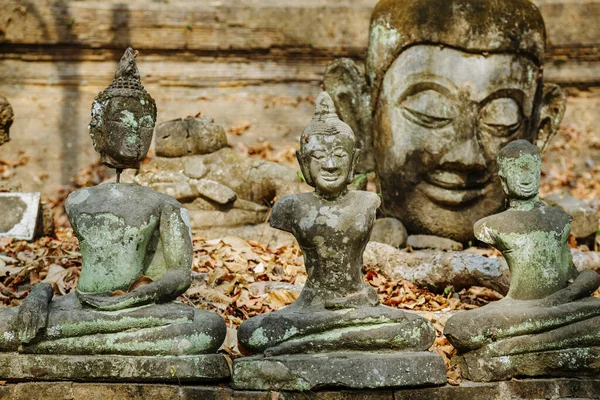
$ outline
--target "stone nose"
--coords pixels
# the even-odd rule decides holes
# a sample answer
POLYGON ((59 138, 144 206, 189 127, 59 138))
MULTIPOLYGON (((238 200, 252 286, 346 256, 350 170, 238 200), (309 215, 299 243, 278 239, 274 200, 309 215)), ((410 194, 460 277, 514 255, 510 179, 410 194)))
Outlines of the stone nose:
POLYGON ((441 158, 440 163, 441 167, 445 169, 468 170, 485 170, 487 166, 481 147, 476 137, 472 137, 463 140, 457 143, 441 158))
POLYGON ((450 149, 440 160, 440 165, 445 169, 468 170, 483 170, 487 169, 487 163, 483 154, 483 149, 479 141, 478 132, 478 120, 479 108, 477 104, 473 104, 467 105, 461 114, 454 123, 455 127, 456 140, 450 149))
POLYGON ((335 170, 337 167, 332 156, 327 156, 323 164, 323 168, 326 170, 335 170))

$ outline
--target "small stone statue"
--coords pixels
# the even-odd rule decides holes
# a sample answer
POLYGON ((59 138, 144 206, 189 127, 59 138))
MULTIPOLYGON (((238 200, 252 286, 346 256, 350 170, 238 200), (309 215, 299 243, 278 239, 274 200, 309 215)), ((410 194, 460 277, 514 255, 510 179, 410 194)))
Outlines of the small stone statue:
MULTIPOLYGON (((83 355, 111 354, 141 356, 171 355, 178 356, 214 353, 224 341, 226 330, 225 323, 218 315, 174 302, 190 285, 193 253, 191 233, 186 210, 173 198, 134 184, 111 183, 78 190, 70 194, 65 205, 69 219, 80 244, 82 256, 82 269, 75 293, 53 299, 53 288, 47 283, 36 284, 21 306, 3 311, 0 318, 0 349, 25 353, 83 355)), ((117 169, 135 168, 144 157, 150 143, 156 119, 156 104, 141 84, 133 50, 129 47, 123 56, 112 84, 97 96, 93 104, 90 134, 104 164, 117 169)), ((228 376, 227 365, 220 359, 222 375, 228 376)), ((164 379, 177 379, 167 375, 164 379)))
POLYGON ((14 115, 12 107, 6 98, 0 95, 0 146, 9 141, 10 139, 9 131, 12 124, 14 120, 14 115))
POLYGON ((565 109, 565 95, 558 85, 543 83, 543 74, 546 33, 542 16, 536 6, 528 0, 381 0, 374 8, 371 19, 365 74, 349 59, 336 60, 326 71, 325 87, 332 96, 342 119, 354 129, 369 161, 360 172, 375 169, 380 183, 382 198, 381 216, 399 218, 410 234, 428 234, 465 242, 473 239, 472 225, 478 220, 503 210, 505 199, 497 176, 496 155, 501 148, 513 140, 525 139, 543 146, 557 131, 565 109))
POLYGON ((375 193, 363 191, 348 191, 347 186, 352 180, 359 153, 355 151, 356 139, 350 127, 338 119, 332 100, 326 92, 322 92, 317 99, 313 120, 302 134, 297 157, 306 181, 315 188, 314 192, 283 196, 273 207, 270 222, 271 226, 292 233, 302 249, 308 276, 305 287, 296 302, 281 310, 252 318, 241 325, 238 331, 239 345, 248 352, 265 356, 237 360, 234 369, 234 385, 240 388, 306 390, 318 385, 331 384, 354 387, 380 387, 444 383, 445 369, 438 355, 426 352, 436 337, 431 324, 423 318, 395 309, 380 305, 375 290, 364 281, 361 272, 363 252, 368 241, 380 200, 375 193), (282 363, 286 368, 274 367, 282 363))
POLYGON ((450 341, 462 354, 459 358, 465 378, 478 381, 503 380, 518 376, 554 375, 558 376, 579 375, 600 372, 600 299, 588 296, 600 286, 600 275, 590 269, 578 273, 573 264, 568 242, 571 226, 571 217, 560 209, 543 205, 538 196, 541 166, 541 156, 537 147, 523 139, 507 144, 498 154, 499 176, 504 190, 509 199, 509 209, 476 222, 474 228, 476 237, 500 250, 506 259, 511 275, 510 290, 504 299, 478 309, 458 314, 448 320, 444 333, 450 341))

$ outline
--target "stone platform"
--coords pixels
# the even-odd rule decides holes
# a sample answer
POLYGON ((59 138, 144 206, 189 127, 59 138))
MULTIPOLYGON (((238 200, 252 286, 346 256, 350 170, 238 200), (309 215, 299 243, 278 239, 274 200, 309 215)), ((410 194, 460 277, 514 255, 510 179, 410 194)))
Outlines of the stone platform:
POLYGON ((201 386, 150 384, 75 383, 71 382, 37 382, 0 385, 0 400, 146 400, 150 399, 157 400, 167 399, 172 400, 339 400, 418 400, 422 399, 443 400, 563 399, 600 399, 600 379, 540 379, 538 380, 516 380, 494 383, 474 383, 466 382, 458 386, 448 386, 416 389, 367 391, 359 390, 292 392, 248 391, 233 390, 226 386, 201 386))
POLYGON ((302 355, 287 355, 268 357, 258 356, 241 358, 234 360, 232 386, 237 389, 264 390, 286 390, 307 391, 325 387, 367 388, 412 387, 442 385, 446 383, 446 372, 443 359, 438 354, 427 352, 404 352, 379 354, 354 352, 356 353, 326 353, 302 355))
MULTIPOLYGON (((225 356, 218 354, 197 355, 189 356, 163 356, 159 357, 102 355, 92 356, 64 356, 37 354, 0 353, 0 380, 13 381, 41 380, 56 381, 93 381, 128 382, 188 382, 192 383, 217 382, 228 380, 230 376, 229 364, 225 356)), ((4 399, 1 394, 0 399, 4 399)))
POLYGON ((600 346, 590 348, 575 348, 559 350, 492 357, 484 349, 453 358, 459 364, 464 375, 470 380, 482 382, 497 380, 509 380, 515 376, 529 377, 544 376, 566 376, 581 377, 587 375, 600 376, 600 346))

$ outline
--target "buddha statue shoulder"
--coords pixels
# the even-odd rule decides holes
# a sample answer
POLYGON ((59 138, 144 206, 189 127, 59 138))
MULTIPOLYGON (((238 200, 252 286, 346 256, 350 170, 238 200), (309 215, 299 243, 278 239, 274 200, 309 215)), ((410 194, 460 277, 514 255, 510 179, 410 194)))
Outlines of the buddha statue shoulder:
MULTIPOLYGON (((536 146, 524 140, 518 140, 507 145, 498 154, 499 177, 510 204, 507 210, 480 220, 473 225, 477 239, 494 246, 503 253, 511 273, 510 290, 504 299, 478 309, 458 314, 448 320, 444 333, 455 347, 463 354, 464 372, 472 380, 498 380, 520 375, 562 375, 575 371, 582 373, 591 368, 593 357, 587 354, 594 347, 600 345, 600 331, 596 328, 600 322, 600 300, 589 295, 600 286, 600 274, 588 270, 578 273, 573 264, 568 242, 571 226, 571 217, 559 209, 547 206, 538 199, 541 168, 541 155, 536 146), (561 368, 564 357, 572 357, 570 370, 561 368), (531 362, 538 367, 530 368, 531 362)), ((600 352, 596 352, 596 361, 600 356, 600 352)))
MULTIPOLYGON (((174 198, 134 184, 108 183, 70 193, 65 205, 68 217, 81 247, 82 268, 75 294, 54 298, 51 286, 44 283, 36 284, 21 306, 2 311, 0 321, 0 350, 29 353, 56 354, 181 355, 214 353, 225 339, 226 325, 218 315, 175 302, 190 285, 193 254, 191 231, 186 210, 174 198)), ((156 119, 156 103, 142 86, 135 61, 136 52, 129 48, 123 56, 111 85, 97 96, 92 107, 92 121, 89 127, 96 151, 100 153, 102 162, 120 173, 124 168, 137 168, 148 152, 156 119)))

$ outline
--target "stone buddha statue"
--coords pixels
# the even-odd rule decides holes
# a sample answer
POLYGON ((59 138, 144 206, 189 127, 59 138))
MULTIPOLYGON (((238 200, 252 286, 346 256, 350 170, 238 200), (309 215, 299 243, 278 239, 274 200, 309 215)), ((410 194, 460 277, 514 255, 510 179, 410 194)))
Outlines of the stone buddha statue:
POLYGON ((469 379, 479 381, 502 380, 517 376, 553 375, 557 376, 580 375, 592 372, 598 374, 600 362, 600 299, 590 296, 600 285, 600 275, 588 269, 578 273, 574 266, 567 241, 571 230, 571 217, 560 209, 547 206, 540 202, 538 195, 541 165, 541 156, 537 147, 523 139, 507 144, 498 154, 497 159, 501 184, 509 200, 509 210, 481 219, 474 226, 475 236, 481 241, 492 245, 502 252, 510 269, 510 290, 505 298, 478 309, 457 314, 448 320, 444 333, 461 354, 459 360, 463 374, 469 379))
POLYGON ((246 351, 263 357, 236 360, 234 371, 234 386, 242 388, 264 389, 269 388, 305 389, 328 383, 357 387, 400 386, 444 382, 444 368, 438 356, 426 351, 433 343, 436 335, 431 324, 418 316, 380 305, 375 290, 364 281, 361 272, 363 255, 381 199, 374 193, 363 191, 348 191, 347 186, 352 180, 360 152, 355 150, 356 140, 351 128, 337 117, 332 100, 325 91, 317 97, 314 117, 301 136, 297 157, 306 181, 315 188, 315 192, 286 195, 274 204, 269 225, 294 234, 303 253, 308 279, 298 299, 286 308, 246 320, 238 330, 239 345, 246 351), (287 369, 277 376, 265 363, 284 363, 287 369), (430 375, 411 369, 419 361, 430 375), (302 367, 305 357, 319 365, 315 367, 302 367), (364 352, 354 358, 343 355, 345 351, 364 352), (380 381, 374 378, 372 370, 381 371, 380 381), (399 366, 402 373, 391 370, 399 366), (340 378, 338 368, 345 371, 340 378), (412 354, 412 361, 404 354, 412 354), (349 363, 343 369, 340 363, 349 363))
POLYGON ((557 130, 565 110, 565 96, 558 86, 542 83, 546 34, 542 16, 534 4, 527 0, 380 0, 372 14, 365 77, 349 59, 338 60, 328 67, 325 78, 326 89, 332 96, 342 118, 357 132, 358 142, 367 154, 366 163, 360 166, 363 170, 376 169, 382 196, 382 216, 398 218, 411 234, 430 234, 465 242, 473 239, 473 222, 502 210, 505 198, 497 174, 496 156, 501 148, 513 140, 526 139, 542 147, 557 130))
MULTIPOLYGON (((176 356, 215 353, 225 339, 226 325, 219 315, 174 302, 190 286, 193 252, 191 235, 187 213, 177 201, 168 196, 134 184, 111 183, 78 190, 70 194, 65 205, 70 222, 79 241, 82 255, 82 268, 75 293, 53 299, 53 288, 47 283, 37 284, 20 306, 2 311, 0 317, 0 350, 27 353, 73 355, 99 355, 103 354, 145 356, 167 355, 176 356)), ((151 140, 156 118, 156 103, 142 86, 134 58, 136 54, 130 47, 122 57, 114 80, 111 85, 97 96, 93 104, 90 134, 104 164, 116 169, 135 168, 145 156, 151 140)))

